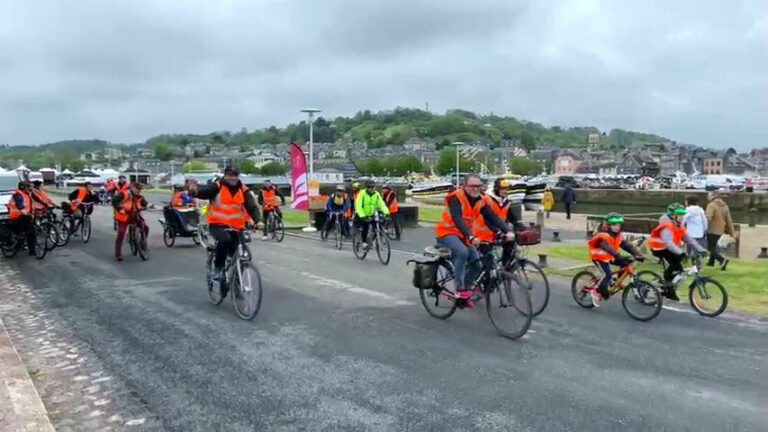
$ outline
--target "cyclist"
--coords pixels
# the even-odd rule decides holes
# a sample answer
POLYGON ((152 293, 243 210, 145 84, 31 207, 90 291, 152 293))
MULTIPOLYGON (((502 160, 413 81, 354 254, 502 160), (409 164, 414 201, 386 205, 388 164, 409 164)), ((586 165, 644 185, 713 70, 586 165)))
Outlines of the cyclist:
MULTIPOLYGON (((509 201, 507 200, 508 190, 511 185, 510 181, 506 179, 498 178, 494 182, 492 192, 485 195, 484 199, 486 203, 493 211, 500 220, 518 230, 523 229, 524 225, 516 218, 514 212, 510 211, 509 201)), ((484 218, 480 217, 475 220, 473 228, 478 238, 484 242, 494 242, 496 234, 486 224, 484 218)), ((502 247, 503 248, 502 261, 505 265, 509 263, 515 246, 514 242, 505 242, 502 247)))
POLYGON ((33 214, 32 199, 30 196, 30 190, 29 183, 25 181, 18 182, 17 188, 12 194, 9 201, 6 205, 9 211, 9 219, 12 225, 12 228, 15 233, 25 235, 29 255, 34 255, 35 251, 36 239, 33 222, 33 214))
MULTIPOLYGON (((282 217, 282 213, 277 203, 277 198, 281 200, 281 205, 285 205, 285 198, 275 186, 274 186, 269 179, 265 180, 258 197, 258 201, 261 206, 263 211, 262 216, 263 220, 266 222, 269 212, 274 211, 278 217, 282 217)), ((267 240, 267 227, 265 223, 263 230, 262 240, 267 240)))
POLYGON ((348 236, 348 225, 346 215, 350 207, 350 202, 343 185, 338 185, 334 194, 329 197, 326 206, 326 214, 327 216, 324 228, 323 227, 326 237, 332 226, 334 217, 340 217, 341 219, 342 235, 348 236))
POLYGON ((42 188, 42 181, 36 179, 33 183, 33 187, 31 190, 30 196, 32 200, 34 212, 35 216, 42 215, 46 209, 51 208, 55 208, 55 204, 53 202, 48 196, 46 192, 42 188))
POLYGON ((399 205, 397 195, 394 190, 391 189, 390 185, 387 183, 382 186, 382 195, 386 205, 388 206, 389 211, 391 220, 395 230, 395 240, 400 240, 401 234, 401 228, 399 218, 399 205))
MULTIPOLYGON (((225 279, 225 266, 227 256, 232 256, 236 251, 240 241, 240 232, 245 229, 248 214, 256 224, 259 220, 259 214, 257 205, 253 195, 239 179, 239 172, 234 168, 229 166, 224 169, 224 176, 219 181, 199 187, 194 181, 190 181, 188 188, 191 196, 201 199, 211 200, 207 213, 210 235, 216 239, 216 250, 214 262, 215 272, 215 279, 221 281, 225 279), (236 229, 235 233, 229 229, 236 229)), ((228 288, 222 284, 222 298, 228 293, 228 288)))
POLYGON ((615 265, 622 269, 631 263, 627 258, 620 256, 619 250, 623 249, 640 261, 644 260, 644 256, 628 241, 624 239, 621 230, 621 225, 624 221, 623 215, 612 212, 605 216, 603 223, 599 226, 594 235, 588 242, 589 254, 593 262, 602 274, 597 291, 592 291, 592 300, 595 307, 599 307, 601 300, 610 298, 610 287, 613 275, 611 265, 615 265))
POLYGON ((385 215, 389 215, 389 210, 380 194, 375 189, 375 184, 373 180, 366 180, 365 184, 366 189, 360 192, 355 199, 355 214, 357 227, 361 230, 362 248, 368 248, 367 240, 369 229, 371 223, 371 219, 377 210, 385 215))
MULTIPOLYGON (((140 184, 131 183, 126 191, 118 192, 113 198, 112 203, 114 210, 114 217, 117 223, 117 234, 115 244, 115 257, 117 261, 122 261, 122 246, 127 230, 129 223, 136 222, 138 227, 144 230, 145 236, 145 240, 148 236, 149 227, 139 213, 148 207, 146 199, 141 195, 142 185, 140 184)), ((141 246, 147 248, 146 243, 141 246)))
MULTIPOLYGON (((89 182, 85 182, 84 185, 70 193, 68 197, 71 203, 71 210, 73 217, 70 228, 73 235, 77 235, 76 231, 77 227, 76 223, 82 223, 84 204, 89 203, 98 203, 98 197, 93 192, 93 185, 89 182)), ((93 206, 89 206, 87 210, 90 215, 93 211, 93 206)))
POLYGON ((701 256, 706 256, 707 252, 688 233, 682 223, 683 217, 687 212, 684 206, 678 203, 668 205, 666 214, 661 217, 658 224, 651 232, 648 243, 653 255, 667 262, 667 266, 664 273, 665 287, 665 296, 676 301, 680 301, 675 291, 675 284, 682 278, 682 262, 686 255, 686 251, 683 247, 684 242, 692 251, 701 256))
POLYGON ((481 240, 474 231, 474 221, 482 216, 491 229, 504 233, 504 238, 509 241, 515 239, 512 233, 487 204, 480 190, 481 180, 476 174, 470 174, 465 178, 463 187, 449 194, 446 198, 446 206, 442 214, 441 220, 436 226, 437 243, 446 247, 451 251, 455 274, 454 278, 457 297, 468 301, 472 294, 467 288, 476 274, 481 268, 477 247, 481 244, 481 240), (465 270, 470 262, 470 271, 465 270))
POLYGON ((190 197, 188 192, 184 190, 184 186, 179 184, 173 185, 174 192, 172 200, 172 205, 173 209, 178 210, 186 210, 191 209, 196 207, 196 204, 193 198, 190 197))

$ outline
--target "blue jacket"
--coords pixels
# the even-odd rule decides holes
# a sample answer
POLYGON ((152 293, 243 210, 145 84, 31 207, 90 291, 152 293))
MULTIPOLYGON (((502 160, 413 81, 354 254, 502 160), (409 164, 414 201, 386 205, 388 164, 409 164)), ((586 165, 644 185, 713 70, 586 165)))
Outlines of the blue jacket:
POLYGON ((328 213, 341 211, 342 212, 346 212, 350 207, 350 203, 348 197, 345 197, 341 206, 336 205, 334 201, 335 195, 336 194, 332 194, 329 198, 327 202, 326 208, 326 212, 328 213))

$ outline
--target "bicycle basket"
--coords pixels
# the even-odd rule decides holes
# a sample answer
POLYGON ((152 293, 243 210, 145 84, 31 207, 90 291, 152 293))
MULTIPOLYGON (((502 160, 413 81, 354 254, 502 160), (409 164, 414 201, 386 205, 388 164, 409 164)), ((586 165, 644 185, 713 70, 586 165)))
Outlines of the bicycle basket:
POLYGON ((426 261, 422 262, 414 261, 415 265, 412 282, 414 287, 420 289, 433 289, 437 287, 437 273, 438 265, 437 261, 426 261))
POLYGON ((541 242, 541 238, 540 231, 534 227, 532 227, 516 232, 516 238, 517 244, 521 246, 527 246, 539 244, 541 242))

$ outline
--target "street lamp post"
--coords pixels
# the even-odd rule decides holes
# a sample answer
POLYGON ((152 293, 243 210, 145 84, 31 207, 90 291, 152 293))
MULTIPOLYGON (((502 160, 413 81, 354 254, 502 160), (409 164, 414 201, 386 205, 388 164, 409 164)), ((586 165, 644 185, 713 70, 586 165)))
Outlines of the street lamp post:
POLYGON ((465 144, 462 142, 453 142, 452 145, 456 146, 456 189, 460 189, 460 155, 459 157, 460 147, 465 144))
MULTIPOLYGON (((306 108, 301 110, 301 112, 307 113, 308 117, 309 125, 309 175, 307 181, 307 186, 312 181, 314 177, 313 164, 313 120, 315 113, 321 112, 321 110, 313 108, 306 108)), ((311 213, 312 212, 308 212, 309 215, 308 226, 303 229, 304 232, 315 232, 316 228, 312 226, 311 213)))

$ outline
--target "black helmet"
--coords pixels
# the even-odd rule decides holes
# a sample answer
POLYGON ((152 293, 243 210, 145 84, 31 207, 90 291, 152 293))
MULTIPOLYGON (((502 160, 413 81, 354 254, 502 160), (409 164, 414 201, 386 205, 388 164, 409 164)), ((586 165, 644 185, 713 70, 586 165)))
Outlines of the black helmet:
POLYGON ((224 175, 230 175, 239 176, 239 171, 233 166, 229 165, 225 167, 224 171, 224 175))
POLYGON ((23 188, 29 187, 29 182, 25 181, 19 181, 17 187, 19 189, 25 189, 23 188))
POLYGON ((176 191, 182 191, 184 187, 183 186, 183 185, 178 184, 174 184, 173 186, 173 190, 176 191))
POLYGON ((370 188, 375 187, 375 182, 371 179, 369 179, 365 181, 365 186, 366 188, 370 188))

